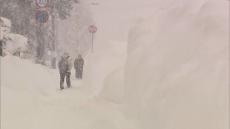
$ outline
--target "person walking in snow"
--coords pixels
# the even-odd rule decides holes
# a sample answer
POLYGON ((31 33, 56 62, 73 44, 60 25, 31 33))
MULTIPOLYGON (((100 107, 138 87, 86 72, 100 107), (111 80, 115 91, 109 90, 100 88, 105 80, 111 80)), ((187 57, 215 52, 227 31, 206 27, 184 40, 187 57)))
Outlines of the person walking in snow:
POLYGON ((0 56, 3 56, 3 42, 4 41, 0 40, 0 56))
POLYGON ((76 59, 75 59, 74 63, 75 73, 75 77, 78 79, 82 79, 83 72, 84 60, 81 55, 80 53, 76 59))
POLYGON ((63 55, 58 63, 58 65, 60 76, 60 88, 61 90, 64 89, 64 86, 63 86, 65 78, 66 78, 67 87, 70 88, 71 86, 71 82, 70 78, 71 74, 71 70, 72 66, 70 57, 68 53, 64 53, 64 55, 63 55))

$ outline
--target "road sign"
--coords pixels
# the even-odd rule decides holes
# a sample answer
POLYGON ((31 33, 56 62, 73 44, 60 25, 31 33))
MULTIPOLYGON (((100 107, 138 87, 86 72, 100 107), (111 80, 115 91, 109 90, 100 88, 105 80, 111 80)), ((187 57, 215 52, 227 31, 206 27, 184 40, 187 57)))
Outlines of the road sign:
POLYGON ((96 33, 97 31, 97 27, 94 25, 90 25, 89 28, 88 28, 90 33, 96 33))
POLYGON ((46 23, 48 21, 49 17, 49 15, 47 11, 45 10, 37 10, 36 13, 36 22, 42 24, 42 23, 46 23))
POLYGON ((97 27, 94 25, 90 25, 88 29, 89 31, 92 35, 91 39, 92 37, 92 45, 91 43, 92 47, 92 53, 94 49, 93 39, 94 41, 94 33, 98 32, 97 31, 97 27))
POLYGON ((41 8, 47 7, 48 5, 48 0, 36 0, 36 5, 41 8))

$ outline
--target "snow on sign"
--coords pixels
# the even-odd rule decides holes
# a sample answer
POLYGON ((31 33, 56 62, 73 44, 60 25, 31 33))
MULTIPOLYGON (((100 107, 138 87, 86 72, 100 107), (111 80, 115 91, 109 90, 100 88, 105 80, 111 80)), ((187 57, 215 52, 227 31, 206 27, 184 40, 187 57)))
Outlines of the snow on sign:
POLYGON ((36 5, 41 8, 47 7, 48 5, 48 0, 36 0, 36 5))
POLYGON ((94 25, 90 25, 89 28, 89 32, 92 33, 96 33, 97 29, 98 28, 94 25))
POLYGON ((36 13, 36 19, 37 23, 41 23, 39 24, 46 23, 48 21, 49 15, 47 11, 43 10, 38 10, 36 13))

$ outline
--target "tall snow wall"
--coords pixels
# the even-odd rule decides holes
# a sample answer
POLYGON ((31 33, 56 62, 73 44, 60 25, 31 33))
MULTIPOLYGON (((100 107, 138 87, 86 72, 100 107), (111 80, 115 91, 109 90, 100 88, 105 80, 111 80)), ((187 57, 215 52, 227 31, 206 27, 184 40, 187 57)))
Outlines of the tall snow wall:
POLYGON ((229 1, 225 0, 196 0, 192 1, 174 0, 170 7, 164 8, 163 6, 156 11, 151 18, 138 21, 132 28, 129 33, 128 50, 125 75, 125 99, 127 115, 140 122, 141 129, 228 129, 229 117, 229 102, 228 98, 229 90, 229 34, 228 8, 229 1))

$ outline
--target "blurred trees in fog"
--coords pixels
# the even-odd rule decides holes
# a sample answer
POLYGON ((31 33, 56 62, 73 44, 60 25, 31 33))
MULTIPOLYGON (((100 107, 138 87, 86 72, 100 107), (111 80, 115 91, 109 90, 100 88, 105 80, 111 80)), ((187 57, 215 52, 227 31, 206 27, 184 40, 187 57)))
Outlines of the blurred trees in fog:
POLYGON ((42 61, 43 61, 46 55, 48 50, 51 51, 55 51, 57 39, 56 41, 56 32, 55 31, 57 19, 62 19, 60 20, 67 19, 69 16, 74 4, 76 4, 79 2, 76 0, 50 0, 48 7, 44 9, 47 10, 49 14, 49 19, 46 23, 42 24, 36 23, 35 17, 37 8, 36 5, 35 0, 0 0, 0 15, 1 17, 5 17, 11 20, 12 24, 12 32, 20 34, 28 38, 29 49, 30 51, 31 56, 36 57, 37 60, 42 61))

